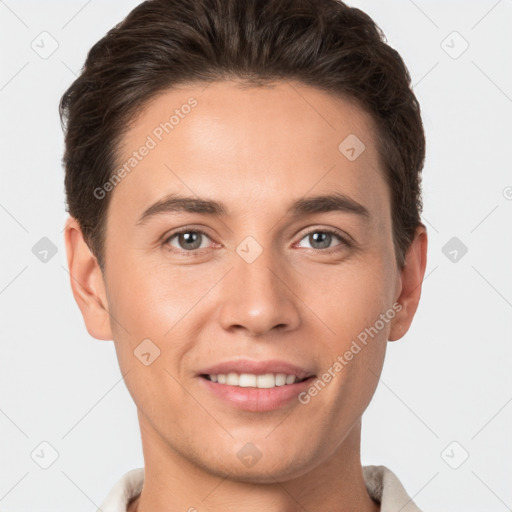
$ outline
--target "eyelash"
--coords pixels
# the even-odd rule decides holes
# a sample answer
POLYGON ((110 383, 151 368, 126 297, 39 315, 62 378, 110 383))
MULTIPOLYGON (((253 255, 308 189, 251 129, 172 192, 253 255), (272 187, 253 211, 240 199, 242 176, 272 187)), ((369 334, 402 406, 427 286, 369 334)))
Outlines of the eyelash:
MULTIPOLYGON (((339 234, 339 232, 335 230, 327 228, 320 229, 316 228, 304 234, 301 240, 314 233, 325 233, 336 236, 342 243, 336 246, 326 249, 309 249, 311 250, 327 254, 330 254, 346 247, 350 248, 354 245, 345 237, 339 234)), ((171 239, 183 233, 199 233, 209 238, 209 236, 205 231, 198 229, 184 228, 171 234, 163 239, 162 246, 169 248, 169 243, 171 239)), ((175 251, 188 257, 196 257, 201 255, 200 249, 195 249, 191 251, 183 251, 173 248, 169 251, 173 252, 175 251)))

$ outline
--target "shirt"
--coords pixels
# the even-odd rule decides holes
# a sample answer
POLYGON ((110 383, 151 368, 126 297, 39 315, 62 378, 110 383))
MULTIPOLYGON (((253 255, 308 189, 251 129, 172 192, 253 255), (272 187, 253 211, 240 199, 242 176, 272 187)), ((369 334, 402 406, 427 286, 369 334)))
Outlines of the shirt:
MULTIPOLYGON (((384 466, 362 466, 365 484, 371 498, 380 503, 380 512, 421 512, 408 495, 398 478, 391 470, 384 466)), ((130 501, 141 493, 144 480, 144 468, 137 468, 127 472, 117 481, 104 500, 97 512, 126 512, 127 506, 130 501)))

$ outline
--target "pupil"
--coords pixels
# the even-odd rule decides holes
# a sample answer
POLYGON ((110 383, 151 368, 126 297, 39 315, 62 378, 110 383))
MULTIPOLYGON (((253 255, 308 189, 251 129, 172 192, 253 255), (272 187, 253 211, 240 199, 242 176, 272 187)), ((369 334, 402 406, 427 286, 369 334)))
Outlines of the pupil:
POLYGON ((190 247, 191 249, 190 244, 193 244, 193 249, 197 248, 201 244, 197 244, 198 237, 199 233, 182 233, 181 236, 185 241, 185 244, 189 244, 189 249, 190 247), (192 238, 192 240, 189 239, 192 238), (195 245, 194 243, 195 240, 195 245))
POLYGON ((316 243, 318 243, 318 238, 324 238, 324 242, 320 241, 321 248, 324 248, 329 246, 330 239, 331 235, 328 233, 322 232, 318 232, 311 235, 316 243), (328 241, 326 243, 325 239, 326 240, 328 241))

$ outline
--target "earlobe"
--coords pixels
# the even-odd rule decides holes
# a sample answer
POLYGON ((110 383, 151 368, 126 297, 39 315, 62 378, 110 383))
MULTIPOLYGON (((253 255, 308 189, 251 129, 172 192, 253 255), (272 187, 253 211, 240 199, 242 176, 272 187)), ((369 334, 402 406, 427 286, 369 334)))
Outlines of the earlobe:
POLYGON ((102 273, 96 258, 93 254, 85 241, 77 220, 69 216, 65 226, 65 241, 70 280, 73 295, 82 314, 87 329, 90 335, 99 340, 113 340, 112 336, 105 285, 102 273))
POLYGON ((390 341, 395 341, 403 337, 409 329, 418 306, 421 294, 421 290, 425 272, 427 259, 427 250, 428 242, 426 229, 424 225, 420 224, 416 230, 415 236, 406 254, 405 260, 405 264, 400 272, 401 285, 401 290, 396 302, 400 304, 401 308, 393 320, 388 339, 390 341))

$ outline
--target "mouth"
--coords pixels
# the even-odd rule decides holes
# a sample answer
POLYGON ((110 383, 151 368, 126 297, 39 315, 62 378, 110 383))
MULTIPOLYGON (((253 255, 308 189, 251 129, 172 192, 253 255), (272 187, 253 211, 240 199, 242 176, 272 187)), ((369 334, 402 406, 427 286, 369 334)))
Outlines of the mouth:
POLYGON ((249 387, 263 389, 270 389, 282 386, 287 386, 306 381, 315 376, 309 376, 301 378, 293 374, 279 373, 272 373, 258 374, 229 372, 231 373, 207 374, 202 374, 199 376, 211 382, 244 388, 249 387))
POLYGON ((241 360, 231 360, 201 370, 197 375, 200 381, 204 383, 204 391, 220 405, 252 412, 267 412, 279 409, 285 406, 292 406, 299 403, 298 398, 299 394, 309 387, 316 375, 310 370, 282 361, 273 360, 265 361, 241 360))

